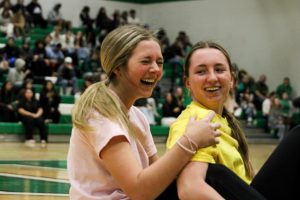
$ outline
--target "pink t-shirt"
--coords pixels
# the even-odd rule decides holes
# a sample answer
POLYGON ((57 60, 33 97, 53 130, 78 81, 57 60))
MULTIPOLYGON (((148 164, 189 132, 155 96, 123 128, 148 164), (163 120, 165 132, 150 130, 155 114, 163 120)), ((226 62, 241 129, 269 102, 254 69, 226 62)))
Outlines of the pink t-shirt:
POLYGON ((110 200, 118 200, 129 199, 117 184, 109 172, 105 167, 102 160, 99 155, 102 150, 113 137, 121 135, 124 135, 130 143, 132 151, 136 158, 143 168, 149 167, 149 158, 157 153, 157 151, 151 134, 149 125, 146 119, 139 109, 133 106, 132 106, 128 113, 129 118, 145 135, 145 141, 143 145, 130 136, 128 132, 117 123, 110 120, 98 114, 94 118, 89 120, 90 125, 95 128, 95 131, 91 133, 83 133, 74 127, 72 131, 67 161, 69 181, 71 185, 70 192, 70 199, 73 200, 93 199, 110 200))

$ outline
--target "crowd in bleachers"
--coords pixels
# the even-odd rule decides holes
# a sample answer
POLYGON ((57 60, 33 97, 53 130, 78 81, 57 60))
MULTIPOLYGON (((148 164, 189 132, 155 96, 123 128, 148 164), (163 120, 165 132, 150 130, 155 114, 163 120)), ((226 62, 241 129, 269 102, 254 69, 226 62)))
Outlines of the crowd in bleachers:
MULTIPOLYGON (((37 0, 33 0, 26 5, 20 0, 14 5, 8 0, 3 0, 0 4, 0 42, 5 43, 0 46, 0 77, 2 86, 0 94, 0 103, 1 121, 15 122, 20 120, 19 104, 24 96, 24 91, 29 88, 34 94, 32 98, 36 100, 43 111, 41 115, 45 123, 59 123, 61 114, 58 108, 61 96, 70 95, 77 97, 92 83, 106 78, 101 66, 99 55, 101 42, 109 32, 119 26, 127 24, 139 24, 147 28, 147 24, 142 22, 134 9, 122 11, 116 9, 111 15, 107 14, 105 7, 100 7, 96 17, 90 16, 90 6, 84 6, 78 15, 81 21, 80 27, 72 27, 72 23, 64 18, 60 10, 63 5, 59 3, 55 4, 45 19, 42 7, 37 0), (43 90, 35 93, 33 85, 43 85, 43 90)), ((236 86, 229 97, 227 107, 237 117, 245 120, 252 125, 258 117, 263 119, 265 132, 277 132, 279 137, 283 137, 285 131, 289 129, 293 124, 292 116, 294 112, 293 101, 293 89, 289 83, 289 79, 285 78, 283 83, 273 92, 269 91, 266 81, 266 75, 262 75, 257 82, 245 71, 240 69, 236 66, 236 86)), ((185 56, 192 46, 187 33, 183 31, 179 32, 174 42, 170 42, 167 32, 162 27, 157 32, 157 36, 161 43, 165 61, 163 78, 170 78, 170 87, 164 97, 159 84, 155 90, 151 98, 139 101, 135 104, 148 116, 150 124, 169 126, 185 107, 190 100, 183 86, 183 64, 185 56)))
POLYGON ((294 95, 294 90, 290 83, 288 76, 284 78, 282 83, 279 84, 274 91, 270 91, 266 81, 267 81, 267 76, 263 73, 257 81, 247 72, 244 70, 237 70, 237 82, 230 100, 232 102, 227 105, 229 108, 237 118, 246 120, 249 126, 254 125, 257 123, 257 119, 262 120, 262 128, 264 128, 265 132, 272 133, 273 135, 282 139, 288 130, 296 125, 298 119, 295 119, 298 113, 298 106, 294 103, 296 99, 294 95))

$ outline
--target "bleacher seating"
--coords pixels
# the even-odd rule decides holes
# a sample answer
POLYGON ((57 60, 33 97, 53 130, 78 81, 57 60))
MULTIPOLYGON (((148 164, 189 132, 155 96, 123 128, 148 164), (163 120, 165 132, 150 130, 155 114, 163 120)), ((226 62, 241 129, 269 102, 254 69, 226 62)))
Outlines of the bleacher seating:
MULTIPOLYGON (((68 122, 70 122, 70 116, 65 115, 62 120, 67 120, 67 123, 51 124, 53 123, 48 124, 48 132, 51 138, 51 135, 71 135, 72 124, 68 122)), ((24 133, 24 128, 22 124, 17 122, 10 123, 4 122, 0 122, 0 134, 8 134, 23 135, 24 133)), ((151 132, 153 136, 167 136, 169 131, 169 127, 156 125, 151 125, 150 128, 151 128, 151 132)))

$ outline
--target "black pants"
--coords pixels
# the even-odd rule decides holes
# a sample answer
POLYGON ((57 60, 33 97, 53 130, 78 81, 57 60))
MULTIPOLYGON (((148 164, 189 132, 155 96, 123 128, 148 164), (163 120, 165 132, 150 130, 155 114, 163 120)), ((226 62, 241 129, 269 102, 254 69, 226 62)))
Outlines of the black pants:
MULTIPOLYGON (((234 173, 223 165, 217 164, 211 164, 209 165, 206 177, 206 182, 210 185, 221 195, 227 200, 284 200, 288 199, 299 198, 300 194, 300 138, 300 126, 295 126, 279 144, 267 160, 255 177, 250 185, 247 184, 234 173)), ((177 195, 176 180, 156 199, 159 200, 175 200, 179 199, 177 195)))
POLYGON ((300 126, 295 126, 279 144, 254 178, 250 186, 245 183, 236 175, 232 171, 221 165, 210 165, 208 169, 206 182, 212 186, 217 191, 227 200, 258 200, 262 199, 275 200, 281 200, 298 198, 300 194, 299 186, 300 187, 299 181, 300 175, 300 151, 299 147, 300 141, 300 126))
POLYGON ((251 184, 251 186, 264 195, 267 199, 271 200, 294 199, 299 199, 300 193, 300 126, 297 126, 290 130, 284 138, 279 144, 262 167, 255 177, 251 184))
POLYGON ((167 188, 160 196, 155 199, 157 200, 179 200, 177 192, 177 189, 176 180, 172 182, 167 188))
POLYGON ((25 136, 26 140, 31 139, 33 139, 33 132, 35 127, 37 127, 39 131, 40 137, 41 140, 45 140, 47 141, 48 137, 47 139, 48 133, 47 135, 47 130, 46 126, 44 122, 44 119, 40 117, 39 118, 25 117, 21 117, 21 120, 24 126, 25 130, 25 136))

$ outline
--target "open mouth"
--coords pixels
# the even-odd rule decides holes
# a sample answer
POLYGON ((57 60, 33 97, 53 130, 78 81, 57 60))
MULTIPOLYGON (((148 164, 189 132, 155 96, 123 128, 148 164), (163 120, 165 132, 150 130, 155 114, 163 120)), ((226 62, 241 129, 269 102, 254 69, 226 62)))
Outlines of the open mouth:
POLYGON ((218 91, 221 87, 208 87, 204 89, 205 91, 210 92, 214 92, 218 91))
POLYGON ((142 84, 149 85, 154 85, 155 83, 155 79, 142 79, 141 82, 142 84))

